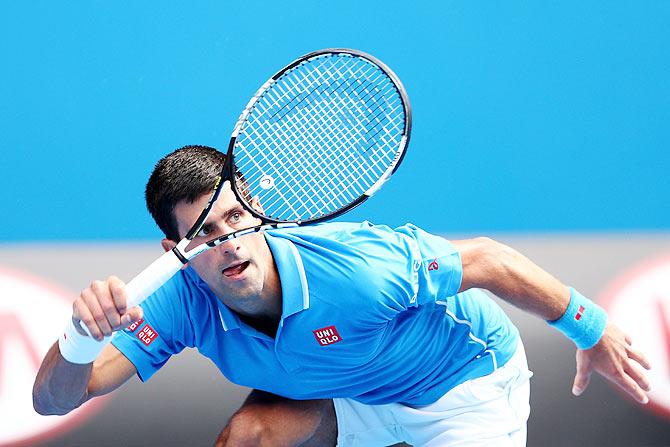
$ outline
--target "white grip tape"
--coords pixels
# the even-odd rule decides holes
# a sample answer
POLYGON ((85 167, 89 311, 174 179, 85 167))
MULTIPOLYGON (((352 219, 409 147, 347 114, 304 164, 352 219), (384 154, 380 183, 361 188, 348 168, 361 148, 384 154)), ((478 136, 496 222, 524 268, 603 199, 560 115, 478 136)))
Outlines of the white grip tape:
POLYGON ((129 308, 139 305, 150 295, 171 278, 177 272, 182 268, 183 264, 172 251, 168 251, 156 260, 141 272, 127 284, 125 289, 128 297, 127 306, 129 308))
POLYGON ((97 341, 92 337, 79 334, 75 329, 73 320, 70 318, 66 327, 58 340, 59 348, 62 356, 69 362, 79 364, 87 364, 93 362, 98 356, 102 350, 111 340, 113 336, 105 337, 102 341, 97 341))
MULTIPOLYGON (((135 307, 140 304, 150 295, 173 276, 182 267, 182 263, 172 251, 167 251, 141 272, 126 285, 127 303, 127 308, 135 307)), ((106 337, 100 341, 96 341, 93 337, 81 335, 75 328, 71 317, 64 331, 59 340, 59 347, 62 356, 71 363, 86 364, 95 360, 106 345, 110 343, 113 336, 106 337)), ((80 321, 80 326, 90 335, 88 328, 80 321)))

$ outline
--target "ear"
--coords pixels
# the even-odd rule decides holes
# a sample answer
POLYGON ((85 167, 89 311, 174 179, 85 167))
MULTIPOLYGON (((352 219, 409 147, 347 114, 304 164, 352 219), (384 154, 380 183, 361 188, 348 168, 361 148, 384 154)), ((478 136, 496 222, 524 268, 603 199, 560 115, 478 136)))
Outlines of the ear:
POLYGON ((173 241, 169 239, 165 238, 161 240, 161 245, 165 252, 172 250, 177 244, 173 241))
MULTIPOLYGON (((165 238, 161 240, 161 245, 165 252, 172 250, 172 249, 178 244, 173 241, 169 239, 165 238)), ((189 264, 185 264, 182 266, 182 270, 186 268, 189 264)))
POLYGON ((254 209, 255 210, 261 213, 263 213, 263 208, 258 198, 258 196, 254 196, 251 200, 250 204, 254 209))

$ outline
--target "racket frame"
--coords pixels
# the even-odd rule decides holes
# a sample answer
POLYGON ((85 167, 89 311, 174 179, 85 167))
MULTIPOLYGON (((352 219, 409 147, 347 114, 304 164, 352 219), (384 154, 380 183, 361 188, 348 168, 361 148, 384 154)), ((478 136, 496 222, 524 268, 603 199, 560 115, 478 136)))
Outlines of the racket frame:
POLYGON ((232 181, 233 169, 233 163, 228 163, 228 160, 233 160, 233 151, 240 131, 242 130, 247 117, 257 102, 270 87, 283 75, 302 63, 315 57, 340 54, 348 54, 365 59, 377 66, 391 79, 400 97, 405 114, 404 129, 396 156, 382 176, 358 198, 347 205, 335 211, 316 218, 297 223, 298 225, 321 222, 335 218, 353 209, 375 194, 397 169, 404 157, 410 140, 412 124, 412 112, 408 96, 404 87, 398 76, 385 64, 380 60, 371 55, 359 50, 344 48, 326 48, 309 53, 297 59, 276 73, 255 93, 239 117, 230 140, 226 157, 226 164, 230 164, 228 175, 231 180, 231 188, 240 202, 251 214, 267 223, 294 222, 274 219, 261 215, 250 206, 237 188, 236 183, 232 181))

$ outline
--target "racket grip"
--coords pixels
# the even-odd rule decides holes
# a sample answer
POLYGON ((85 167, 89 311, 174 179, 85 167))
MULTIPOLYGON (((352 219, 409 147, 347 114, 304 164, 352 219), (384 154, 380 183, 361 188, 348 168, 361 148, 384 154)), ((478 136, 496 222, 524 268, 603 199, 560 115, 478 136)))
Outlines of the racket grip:
POLYGON ((154 292, 166 282, 183 267, 183 263, 178 259, 174 252, 170 250, 162 255, 126 284, 125 288, 127 296, 127 308, 135 307, 140 304, 150 295, 154 292))

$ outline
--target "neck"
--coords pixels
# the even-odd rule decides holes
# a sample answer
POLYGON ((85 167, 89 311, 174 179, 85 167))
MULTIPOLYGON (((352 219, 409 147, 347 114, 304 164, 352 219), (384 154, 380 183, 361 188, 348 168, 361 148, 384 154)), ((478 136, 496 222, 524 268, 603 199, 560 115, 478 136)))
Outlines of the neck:
POLYGON ((263 289, 261 293, 261 300, 264 304, 265 311, 257 317, 273 320, 278 322, 281 318, 283 310, 283 305, 281 283, 277 267, 272 256, 269 256, 268 264, 266 271, 266 276, 263 289))
POLYGON ((242 316, 242 320, 247 324, 261 332, 274 338, 276 334, 283 310, 283 305, 280 276, 273 257, 270 256, 263 290, 260 297, 260 302, 263 303, 263 309, 254 315, 246 315, 242 316))
POLYGON ((255 300, 257 307, 253 310, 237 311, 245 323, 264 333, 274 337, 275 333, 283 312, 283 304, 280 278, 273 258, 269 256, 269 265, 267 266, 263 289, 260 294, 255 300))

